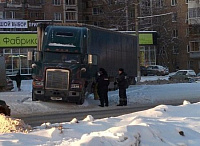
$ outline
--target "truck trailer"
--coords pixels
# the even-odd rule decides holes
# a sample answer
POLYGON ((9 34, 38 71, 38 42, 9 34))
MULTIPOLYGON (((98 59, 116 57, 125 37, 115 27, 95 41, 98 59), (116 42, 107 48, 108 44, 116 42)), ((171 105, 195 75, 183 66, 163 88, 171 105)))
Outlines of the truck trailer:
POLYGON ((1 90, 6 88, 7 84, 6 79, 6 74, 5 61, 5 57, 4 56, 0 56, 0 88, 1 90))
POLYGON ((62 100, 79 104, 83 104, 85 97, 85 92, 95 80, 99 68, 103 68, 107 71, 111 82, 116 77, 119 68, 124 68, 130 79, 133 80, 137 74, 137 37, 130 35, 102 28, 84 24, 45 24, 43 23, 38 25, 37 31, 38 37, 38 45, 36 50, 29 54, 29 59, 33 61, 32 68, 33 72, 32 93, 32 101, 41 100, 45 101, 52 100, 62 100))

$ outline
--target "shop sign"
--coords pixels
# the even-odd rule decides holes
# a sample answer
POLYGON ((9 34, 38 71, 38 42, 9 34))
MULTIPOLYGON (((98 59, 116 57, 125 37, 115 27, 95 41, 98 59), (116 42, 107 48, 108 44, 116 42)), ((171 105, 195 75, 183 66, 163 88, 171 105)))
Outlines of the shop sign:
POLYGON ((0 28, 28 28, 27 20, 0 20, 0 28))
POLYGON ((146 33, 148 34, 139 34, 139 44, 142 45, 153 45, 153 35, 150 33, 146 33))
POLYGON ((0 34, 0 45, 1 49, 3 47, 36 47, 37 45, 37 34, 0 34))

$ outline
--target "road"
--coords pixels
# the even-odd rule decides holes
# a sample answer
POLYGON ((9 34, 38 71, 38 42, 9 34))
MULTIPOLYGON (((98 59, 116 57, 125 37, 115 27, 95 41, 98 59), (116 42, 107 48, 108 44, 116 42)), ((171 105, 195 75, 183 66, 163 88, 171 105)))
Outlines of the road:
POLYGON ((190 102, 199 102, 200 98, 200 83, 169 84, 153 85, 140 85, 132 86, 127 90, 128 102, 128 107, 117 107, 119 97, 118 96, 118 91, 113 91, 109 92, 109 107, 103 107, 105 108, 98 107, 99 103, 99 100, 95 100, 92 96, 87 98, 84 104, 80 106, 73 103, 69 103, 56 101, 47 102, 33 101, 31 99, 31 81, 27 80, 28 81, 24 80, 22 86, 22 91, 19 92, 15 90, 11 92, 0 92, 0 99, 5 101, 10 106, 11 110, 11 116, 15 118, 19 118, 23 120, 32 126, 36 126, 40 125, 45 122, 55 123, 62 122, 66 122, 70 121, 74 118, 76 118, 80 121, 84 119, 88 115, 92 115, 96 119, 114 116, 117 116, 125 114, 147 109, 161 104, 168 104, 172 105, 179 104, 183 104, 183 101, 186 100, 190 102))
MULTIPOLYGON (((49 122, 52 124, 54 123, 69 122, 74 118, 78 119, 79 121, 84 119, 88 115, 93 115, 91 116, 95 119, 99 119, 118 116, 135 112, 149 109, 154 107, 158 105, 147 105, 145 106, 129 106, 117 107, 106 108, 91 110, 92 109, 85 111, 67 112, 63 112, 59 113, 49 114, 35 115, 33 116, 31 115, 23 117, 18 117, 25 121, 25 123, 26 123, 32 126, 32 127, 39 126, 44 123, 49 122)), ((182 104, 182 100, 172 100, 165 104, 176 106, 182 104)), ((197 102, 197 100, 194 100, 190 102, 197 102)))
POLYGON ((69 112, 55 113, 57 114, 38 115, 23 117, 20 118, 25 121, 24 122, 32 126, 32 127, 39 126, 43 123, 49 122, 53 124, 54 123, 68 122, 75 118, 79 120, 83 120, 87 115, 93 115, 91 116, 95 119, 99 119, 103 118, 119 116, 125 114, 144 110, 154 107, 152 106, 144 106, 140 107, 119 107, 108 109, 105 108, 101 110, 89 111, 69 112))

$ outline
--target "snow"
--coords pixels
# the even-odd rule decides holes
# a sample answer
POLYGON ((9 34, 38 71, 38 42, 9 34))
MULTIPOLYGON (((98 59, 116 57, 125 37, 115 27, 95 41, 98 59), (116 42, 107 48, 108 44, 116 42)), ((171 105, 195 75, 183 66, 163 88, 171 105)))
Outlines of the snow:
MULTIPOLYGON (((119 145, 123 146, 127 145, 156 146, 167 146, 171 145, 186 146, 190 145, 195 146, 199 146, 200 142, 200 111, 200 102, 191 103, 194 101, 199 101, 200 89, 200 83, 179 83, 177 84, 149 85, 134 85, 127 89, 128 102, 128 106, 135 106, 157 104, 158 106, 147 110, 109 118, 99 119, 94 119, 92 115, 88 115, 85 119, 78 119, 74 118, 69 122, 57 123, 53 124, 48 122, 41 125, 42 126, 35 127, 27 133, 22 132, 12 133, 9 132, 0 134, 0 145, 41 145, 45 146, 49 145, 70 146, 86 145, 89 146, 108 146, 119 145), (181 100, 183 105, 176 106, 163 104, 165 103, 169 103, 173 104, 177 100, 181 100)), ((17 91, 15 86, 12 92, 0 92, 0 99, 5 100, 11 109, 11 116, 28 115, 32 115, 40 113, 46 114, 47 113, 68 111, 98 110, 103 108, 98 107, 99 101, 94 99, 93 95, 89 95, 84 104, 79 106, 72 103, 52 102, 35 102, 31 101, 31 80, 23 80, 22 85, 22 91, 17 91)), ((109 107, 103 107, 106 108, 115 108, 118 101, 118 91, 109 91, 109 107)), ((151 77, 142 77, 141 81, 161 79, 165 79, 168 77, 161 77, 153 76, 151 77)))

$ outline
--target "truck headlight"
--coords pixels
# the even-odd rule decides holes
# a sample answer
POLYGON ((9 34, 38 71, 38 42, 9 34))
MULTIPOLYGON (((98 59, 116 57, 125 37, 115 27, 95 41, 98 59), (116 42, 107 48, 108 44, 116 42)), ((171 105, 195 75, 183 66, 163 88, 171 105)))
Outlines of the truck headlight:
POLYGON ((71 88, 76 88, 76 89, 80 88, 79 84, 71 84, 71 88))

